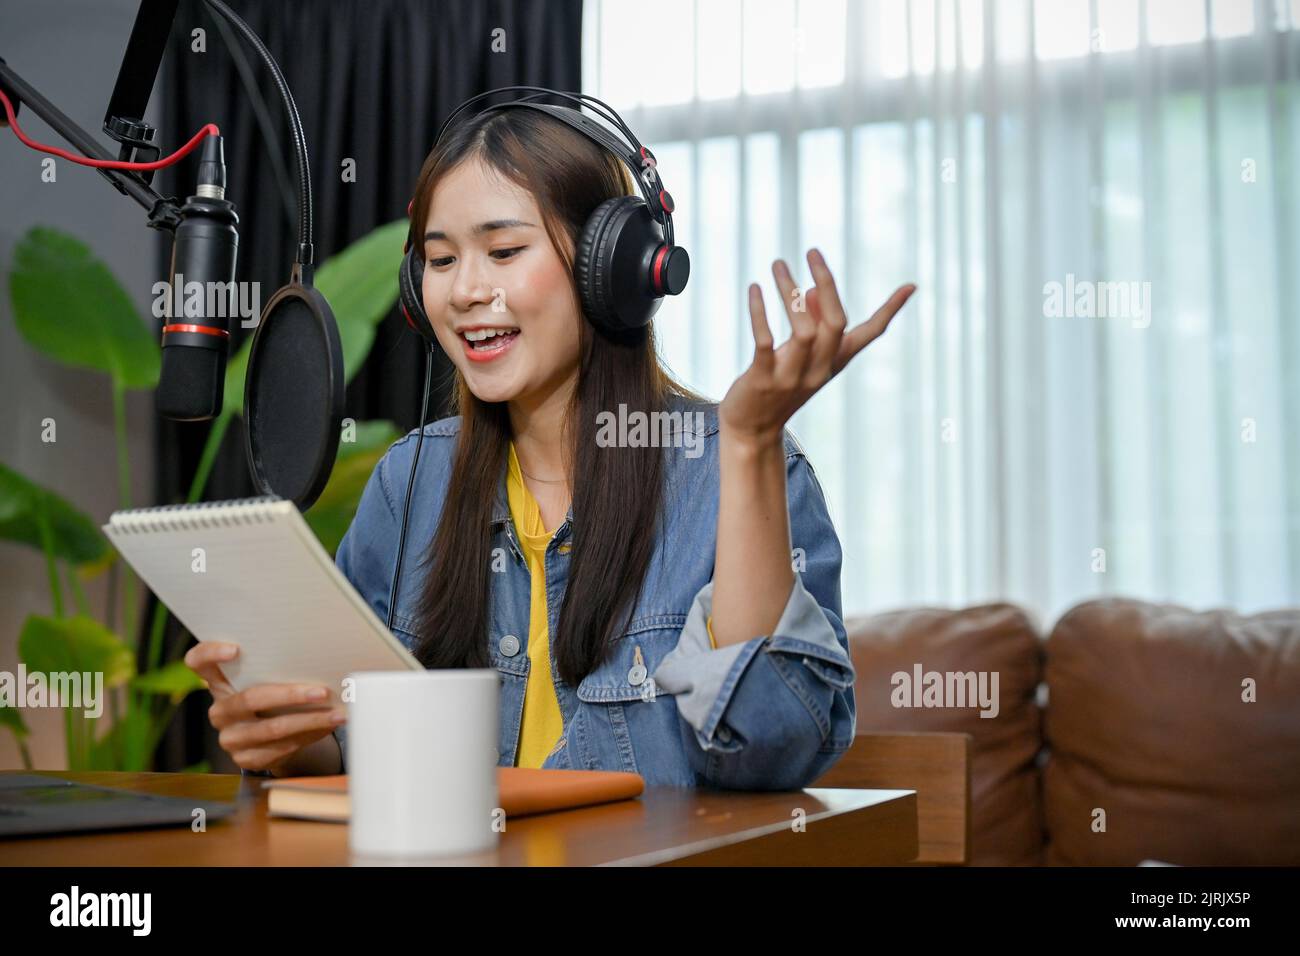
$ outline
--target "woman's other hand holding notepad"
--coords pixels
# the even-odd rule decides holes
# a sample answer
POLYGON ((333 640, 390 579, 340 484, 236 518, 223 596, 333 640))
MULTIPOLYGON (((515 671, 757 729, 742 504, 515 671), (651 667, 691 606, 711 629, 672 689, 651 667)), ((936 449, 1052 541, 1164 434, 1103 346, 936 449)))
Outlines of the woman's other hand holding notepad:
POLYGON ((299 683, 259 684, 237 692, 221 671, 221 664, 235 660, 240 650, 237 644, 206 640, 189 649, 183 661, 204 680, 214 699, 208 713, 210 722, 219 733, 218 743, 242 770, 273 773, 276 777, 341 773, 341 756, 333 731, 346 721, 346 710, 327 704, 328 689, 319 685, 299 683))

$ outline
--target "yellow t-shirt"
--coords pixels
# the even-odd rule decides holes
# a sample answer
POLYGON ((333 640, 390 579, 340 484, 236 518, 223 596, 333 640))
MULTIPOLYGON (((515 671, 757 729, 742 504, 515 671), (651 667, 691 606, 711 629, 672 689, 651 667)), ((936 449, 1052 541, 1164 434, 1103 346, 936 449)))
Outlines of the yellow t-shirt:
MULTIPOLYGON (((545 551, 553 535, 545 529, 538 504, 526 486, 512 442, 508 457, 507 491, 509 506, 519 541, 529 568, 531 582, 528 651, 530 661, 516 762, 519 767, 541 767, 563 734, 563 720, 553 681, 550 656, 548 614, 545 572, 545 551)), ((705 623, 711 646, 716 649, 709 616, 705 623)))
POLYGON ((526 486, 512 442, 508 459, 507 491, 510 511, 529 570, 531 579, 530 614, 527 648, 530 666, 526 687, 516 765, 522 767, 540 767, 562 736, 563 720, 553 681, 550 654, 545 565, 545 551, 553 535, 545 529, 538 504, 526 486))

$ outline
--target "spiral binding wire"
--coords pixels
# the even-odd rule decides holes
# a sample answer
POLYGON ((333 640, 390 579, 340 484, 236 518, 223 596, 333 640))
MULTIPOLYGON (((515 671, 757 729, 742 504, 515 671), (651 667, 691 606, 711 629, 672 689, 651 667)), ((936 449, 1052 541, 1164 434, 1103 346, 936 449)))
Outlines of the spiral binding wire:
POLYGON ((276 520, 279 511, 266 510, 271 506, 291 503, 276 494, 189 504, 178 504, 158 506, 114 512, 110 517, 110 526, 130 534, 161 531, 174 531, 270 523, 276 520))

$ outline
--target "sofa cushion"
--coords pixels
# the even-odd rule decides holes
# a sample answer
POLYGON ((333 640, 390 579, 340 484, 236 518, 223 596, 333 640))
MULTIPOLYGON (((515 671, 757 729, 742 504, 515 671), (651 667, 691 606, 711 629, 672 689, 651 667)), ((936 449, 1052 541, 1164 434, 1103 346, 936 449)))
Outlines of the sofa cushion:
MULTIPOLYGON (((1030 865, 1039 863, 1044 838, 1036 757, 1041 747, 1041 722, 1035 694, 1041 678, 1041 640, 1025 613, 1010 604, 996 604, 956 610, 921 608, 850 618, 846 623, 856 675, 857 725, 859 732, 900 730, 968 733, 972 736, 971 825, 971 863, 978 865, 1030 865), (986 689, 992 691, 991 675, 997 674, 996 716, 993 707, 982 708, 966 694, 965 707, 951 706, 961 701, 951 695, 932 695, 930 703, 942 702, 946 706, 928 707, 923 685, 937 686, 928 673, 986 675, 986 689), (922 676, 919 689, 915 679, 918 665, 922 676)), ((959 690, 958 680, 944 685, 959 690)))
POLYGON ((1134 865, 1147 858, 1182 865, 1300 864, 1300 609, 1245 616, 1226 610, 1197 611, 1118 598, 1083 602, 1061 618, 1047 641, 1046 678, 1049 692, 1045 729, 1050 755, 1044 771, 1045 809, 1050 838, 1046 862, 1071 865, 1134 865))

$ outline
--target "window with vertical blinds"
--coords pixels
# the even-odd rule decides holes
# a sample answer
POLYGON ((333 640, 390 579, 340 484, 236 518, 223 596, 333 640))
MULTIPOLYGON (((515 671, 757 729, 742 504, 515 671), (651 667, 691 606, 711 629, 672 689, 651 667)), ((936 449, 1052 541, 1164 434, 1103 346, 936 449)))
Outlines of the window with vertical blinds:
POLYGON ((820 477, 844 546, 843 595, 846 614, 921 603, 958 605, 993 599, 1015 600, 1049 621, 1074 602, 1105 593, 1250 610, 1300 602, 1300 209, 1300 0, 661 0, 655 4, 586 0, 584 17, 584 90, 610 102, 657 155, 663 179, 677 200, 677 235, 694 262, 687 294, 667 301, 656 318, 664 358, 686 382, 719 400, 749 358, 752 343, 744 288, 755 279, 764 286, 770 319, 779 317, 769 264, 781 256, 807 284, 806 248, 825 252, 852 321, 864 319, 898 284, 915 280, 920 289, 893 326, 791 422, 820 477))

